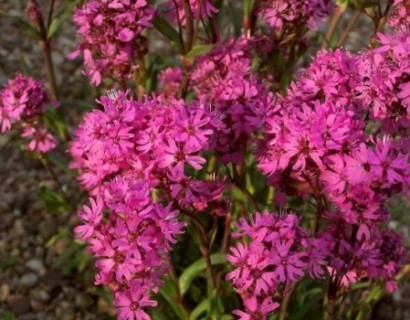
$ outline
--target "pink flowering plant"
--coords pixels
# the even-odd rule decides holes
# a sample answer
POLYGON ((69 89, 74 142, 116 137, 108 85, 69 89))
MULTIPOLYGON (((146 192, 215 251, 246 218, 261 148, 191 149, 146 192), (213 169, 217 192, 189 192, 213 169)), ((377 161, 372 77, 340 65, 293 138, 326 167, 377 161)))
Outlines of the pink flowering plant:
POLYGON ((77 240, 85 245, 95 264, 95 285, 105 287, 111 295, 116 318, 120 320, 178 319, 238 319, 242 320, 289 319, 370 319, 371 307, 384 296, 399 290, 409 260, 404 238, 394 227, 398 207, 408 205, 410 179, 410 6, 408 1, 246 0, 242 3, 218 0, 102 0, 72 1, 65 9, 66 18, 72 11, 77 34, 76 47, 67 56, 80 64, 96 96, 96 103, 70 134, 56 130, 54 110, 47 118, 45 112, 59 105, 50 49, 50 39, 63 22, 46 24, 35 0, 29 2, 28 17, 35 35, 44 48, 51 99, 43 82, 20 74, 5 84, 0 94, 0 132, 17 129, 28 150, 44 156, 57 146, 57 133, 71 158, 69 168, 77 171, 77 180, 89 201, 77 207, 79 222, 73 231, 77 240), (359 18, 365 18, 374 29, 365 46, 348 52, 345 45, 359 18), (351 21, 342 29, 341 20, 344 14, 353 14, 351 21))

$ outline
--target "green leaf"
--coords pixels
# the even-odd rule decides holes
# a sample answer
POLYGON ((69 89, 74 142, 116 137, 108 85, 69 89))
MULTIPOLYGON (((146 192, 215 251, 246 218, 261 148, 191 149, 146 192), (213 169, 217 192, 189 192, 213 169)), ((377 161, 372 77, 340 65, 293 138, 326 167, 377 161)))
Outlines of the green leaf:
POLYGON ((231 18, 232 24, 234 28, 234 33, 236 37, 239 37, 241 34, 242 23, 242 19, 240 15, 236 9, 234 4, 234 0, 231 0, 228 2, 229 14, 231 18))
POLYGON ((199 55, 205 54, 212 50, 214 46, 215 45, 203 44, 201 45, 195 45, 187 55, 188 58, 194 58, 199 55))
POLYGON ((48 28, 47 33, 47 37, 48 39, 52 38, 55 34, 61 27, 72 15, 72 13, 76 5, 79 1, 75 1, 71 3, 66 7, 56 14, 56 15, 52 20, 50 25, 48 28))
POLYGON ((350 4, 351 1, 349 0, 337 0, 336 3, 339 6, 343 9, 345 10, 350 4))
POLYGON ((3 272, 8 269, 14 268, 17 263, 17 257, 15 256, 9 256, 1 260, 0 261, 0 272, 3 272))
POLYGON ((57 109, 53 107, 49 107, 44 115, 44 119, 47 126, 51 129, 55 131, 62 140, 67 140, 67 127, 65 122, 63 118, 57 109))
POLYGON ((378 0, 352 0, 350 1, 353 6, 358 9, 361 10, 376 6, 378 4, 378 0))
POLYGON ((244 15, 247 17, 249 17, 253 6, 253 1, 251 0, 244 0, 243 11, 244 9, 244 15))
POLYGON ((2 319, 7 320, 12 320, 16 319, 13 313, 11 312, 7 312, 4 314, 4 318, 2 319))
POLYGON ((41 37, 40 32, 31 24, 27 21, 17 16, 8 15, 14 22, 15 24, 30 36, 36 39, 40 39, 41 37))
POLYGON ((212 294, 208 294, 210 298, 209 299, 210 302, 208 310, 208 314, 210 319, 220 319, 221 315, 224 314, 224 306, 221 297, 216 291, 217 290, 212 290, 212 294))
POLYGON ((22 57, 20 57, 19 60, 21 68, 24 74, 28 75, 32 75, 32 71, 26 60, 24 56, 22 57))
MULTIPOLYGON (((179 279, 179 286, 181 295, 184 295, 188 290, 190 286, 194 279, 204 272, 206 268, 206 262, 203 257, 192 264, 187 268, 185 270, 181 275, 179 279)), ((220 265, 226 263, 226 258, 224 254, 214 254, 210 257, 212 265, 220 265)))
POLYGON ((194 320, 198 319, 200 315, 206 312, 207 312, 208 309, 210 304, 208 299, 207 299, 203 301, 191 312, 189 319, 190 320, 194 320))
POLYGON ((59 192, 49 189, 48 187, 44 185, 40 185, 39 188, 38 193, 39 191, 39 197, 42 199, 46 206, 48 210, 55 211, 66 212, 70 209, 64 198, 59 192))
POLYGON ((181 51, 182 47, 179 34, 166 20, 158 16, 156 16, 152 21, 153 24, 156 29, 164 36, 168 39, 172 41, 177 47, 178 50, 181 51))
POLYGON ((169 306, 171 306, 173 310, 178 317, 179 319, 184 320, 188 318, 185 316, 180 304, 176 303, 177 299, 177 293, 172 281, 169 277, 164 278, 164 283, 163 285, 159 291, 160 295, 168 302, 169 306))

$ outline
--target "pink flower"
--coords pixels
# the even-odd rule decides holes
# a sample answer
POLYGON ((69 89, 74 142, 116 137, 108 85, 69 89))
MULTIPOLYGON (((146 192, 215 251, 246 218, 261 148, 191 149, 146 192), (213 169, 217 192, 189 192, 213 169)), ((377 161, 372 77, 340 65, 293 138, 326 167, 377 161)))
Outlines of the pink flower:
MULTIPOLYGON (((219 10, 212 5, 212 0, 203 0, 200 7, 201 0, 189 0, 193 16, 196 19, 203 19, 207 17, 211 17, 215 15, 219 10)), ((186 21, 185 12, 183 5, 183 0, 168 0, 168 5, 171 9, 171 15, 176 22, 181 21, 182 25, 186 25, 186 21)))
POLYGON ((162 90, 166 96, 178 96, 181 87, 183 76, 182 69, 178 67, 174 67, 172 68, 167 68, 161 71, 158 77, 159 82, 162 87, 162 90))
POLYGON ((47 129, 42 127, 38 128, 30 127, 25 124, 21 137, 25 138, 29 138, 30 140, 27 145, 27 148, 29 151, 41 153, 47 153, 48 151, 53 149, 57 146, 57 142, 55 138, 47 129))
POLYGON ((271 313, 279 307, 279 303, 273 301, 271 297, 266 297, 259 303, 256 297, 251 297, 245 301, 246 311, 237 310, 233 310, 233 314, 237 315, 239 320, 262 320, 266 319, 267 315, 271 313))
POLYGON ((198 151, 198 148, 190 147, 186 144, 177 144, 174 140, 168 139, 167 142, 161 149, 162 154, 160 155, 159 164, 160 168, 163 168, 171 166, 174 167, 183 167, 184 163, 189 163, 194 169, 198 170, 202 169, 202 165, 207 161, 205 159, 194 154, 198 151))
POLYGON ((132 74, 138 67, 138 62, 144 54, 146 47, 146 40, 142 34, 143 30, 152 26, 151 21, 154 15, 154 8, 144 0, 133 0, 127 1, 111 0, 107 1, 99 0, 88 1, 82 8, 76 10, 73 19, 78 29, 77 31, 80 39, 78 47, 76 51, 69 55, 69 58, 73 59, 80 55, 83 56, 86 68, 85 75, 90 76, 92 84, 99 85, 104 77, 113 77, 121 81, 132 76, 132 74))
POLYGON ((15 124, 20 123, 22 129, 21 138, 28 138, 27 149, 32 152, 45 153, 57 146, 57 141, 44 125, 42 117, 46 111, 48 104, 56 106, 56 102, 52 101, 47 92, 44 83, 23 75, 19 74, 10 80, 0 93, 0 132, 9 131, 15 124))
MULTIPOLYGON (((245 235, 250 238, 249 244, 240 242, 236 247, 232 247, 227 257, 228 261, 235 266, 234 270, 227 274, 226 280, 231 280, 236 290, 242 297, 245 307, 245 311, 233 311, 242 319, 263 319, 279 305, 270 298, 267 301, 266 297, 272 297, 282 284, 286 286, 296 281, 304 275, 308 265, 307 251, 310 240, 307 233, 299 224, 299 219, 293 214, 280 216, 268 212, 256 213, 254 222, 250 224, 243 218, 238 225, 239 231, 233 235, 239 237, 245 235)), ((317 254, 315 262, 322 265, 317 266, 316 273, 324 274, 318 270, 324 264, 322 260, 324 256, 317 254)))
POLYGON ((149 307, 153 307, 157 305, 157 301, 150 300, 149 295, 147 292, 136 287, 134 287, 127 291, 123 292, 118 292, 114 301, 114 305, 117 307, 118 317, 119 320, 151 320, 150 316, 144 311, 144 308, 149 307))
POLYGON ((85 224, 75 228, 75 232, 80 239, 85 240, 89 239, 94 233, 95 229, 100 223, 102 218, 103 202, 100 196, 95 199, 91 197, 89 200, 91 204, 91 208, 84 205, 77 213, 80 218, 85 224))
POLYGON ((313 29, 331 12, 333 6, 331 1, 321 0, 307 1, 309 0, 293 0, 289 1, 275 0, 277 1, 269 0, 263 0, 260 7, 260 10, 262 18, 267 24, 276 30, 284 29, 284 26, 296 28, 300 23, 304 26, 308 26, 313 29))

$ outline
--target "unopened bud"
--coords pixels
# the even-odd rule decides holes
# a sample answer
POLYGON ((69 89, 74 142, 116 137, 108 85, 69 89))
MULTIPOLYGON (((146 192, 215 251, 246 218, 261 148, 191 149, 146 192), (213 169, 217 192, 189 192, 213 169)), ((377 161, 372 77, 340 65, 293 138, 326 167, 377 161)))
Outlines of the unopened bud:
POLYGON ((28 18, 33 25, 39 28, 40 28, 42 17, 40 8, 38 2, 35 0, 29 0, 28 5, 26 10, 28 18))

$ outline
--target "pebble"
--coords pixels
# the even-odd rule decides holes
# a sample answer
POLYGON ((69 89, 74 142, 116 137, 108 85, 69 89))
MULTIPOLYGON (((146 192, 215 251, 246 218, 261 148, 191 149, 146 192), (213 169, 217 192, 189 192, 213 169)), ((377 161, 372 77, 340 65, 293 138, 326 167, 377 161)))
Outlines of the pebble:
POLYGON ((2 284, 0 287, 0 301, 6 301, 9 296, 10 292, 10 289, 8 285, 6 284, 2 284))
POLYGON ((25 265, 27 268, 31 270, 36 272, 38 275, 42 276, 44 275, 46 271, 44 265, 42 261, 37 259, 31 259, 33 260, 29 260, 25 265))
POLYGON ((32 299, 31 301, 30 299, 30 304, 32 309, 34 310, 32 311, 39 312, 44 311, 46 308, 46 306, 42 303, 34 299, 32 299))
POLYGON ((35 286, 38 282, 38 276, 34 273, 27 273, 21 277, 20 282, 23 286, 30 287, 31 287, 35 286))
POLYGON ((7 302, 10 307, 15 314, 20 315, 26 313, 30 310, 30 302, 28 298, 22 295, 16 295, 10 295, 8 299, 7 298, 7 302))
POLYGON ((24 235, 25 231, 23 223, 21 219, 16 219, 13 226, 14 230, 14 235, 19 236, 20 236, 24 235))
POLYGON ((55 220, 53 219, 49 219, 42 221, 39 225, 38 230, 43 239, 47 240, 52 236, 56 234, 58 230, 58 226, 55 220))
POLYGON ((86 310, 93 305, 93 300, 89 295, 84 293, 79 293, 75 298, 75 305, 81 310, 86 310))

